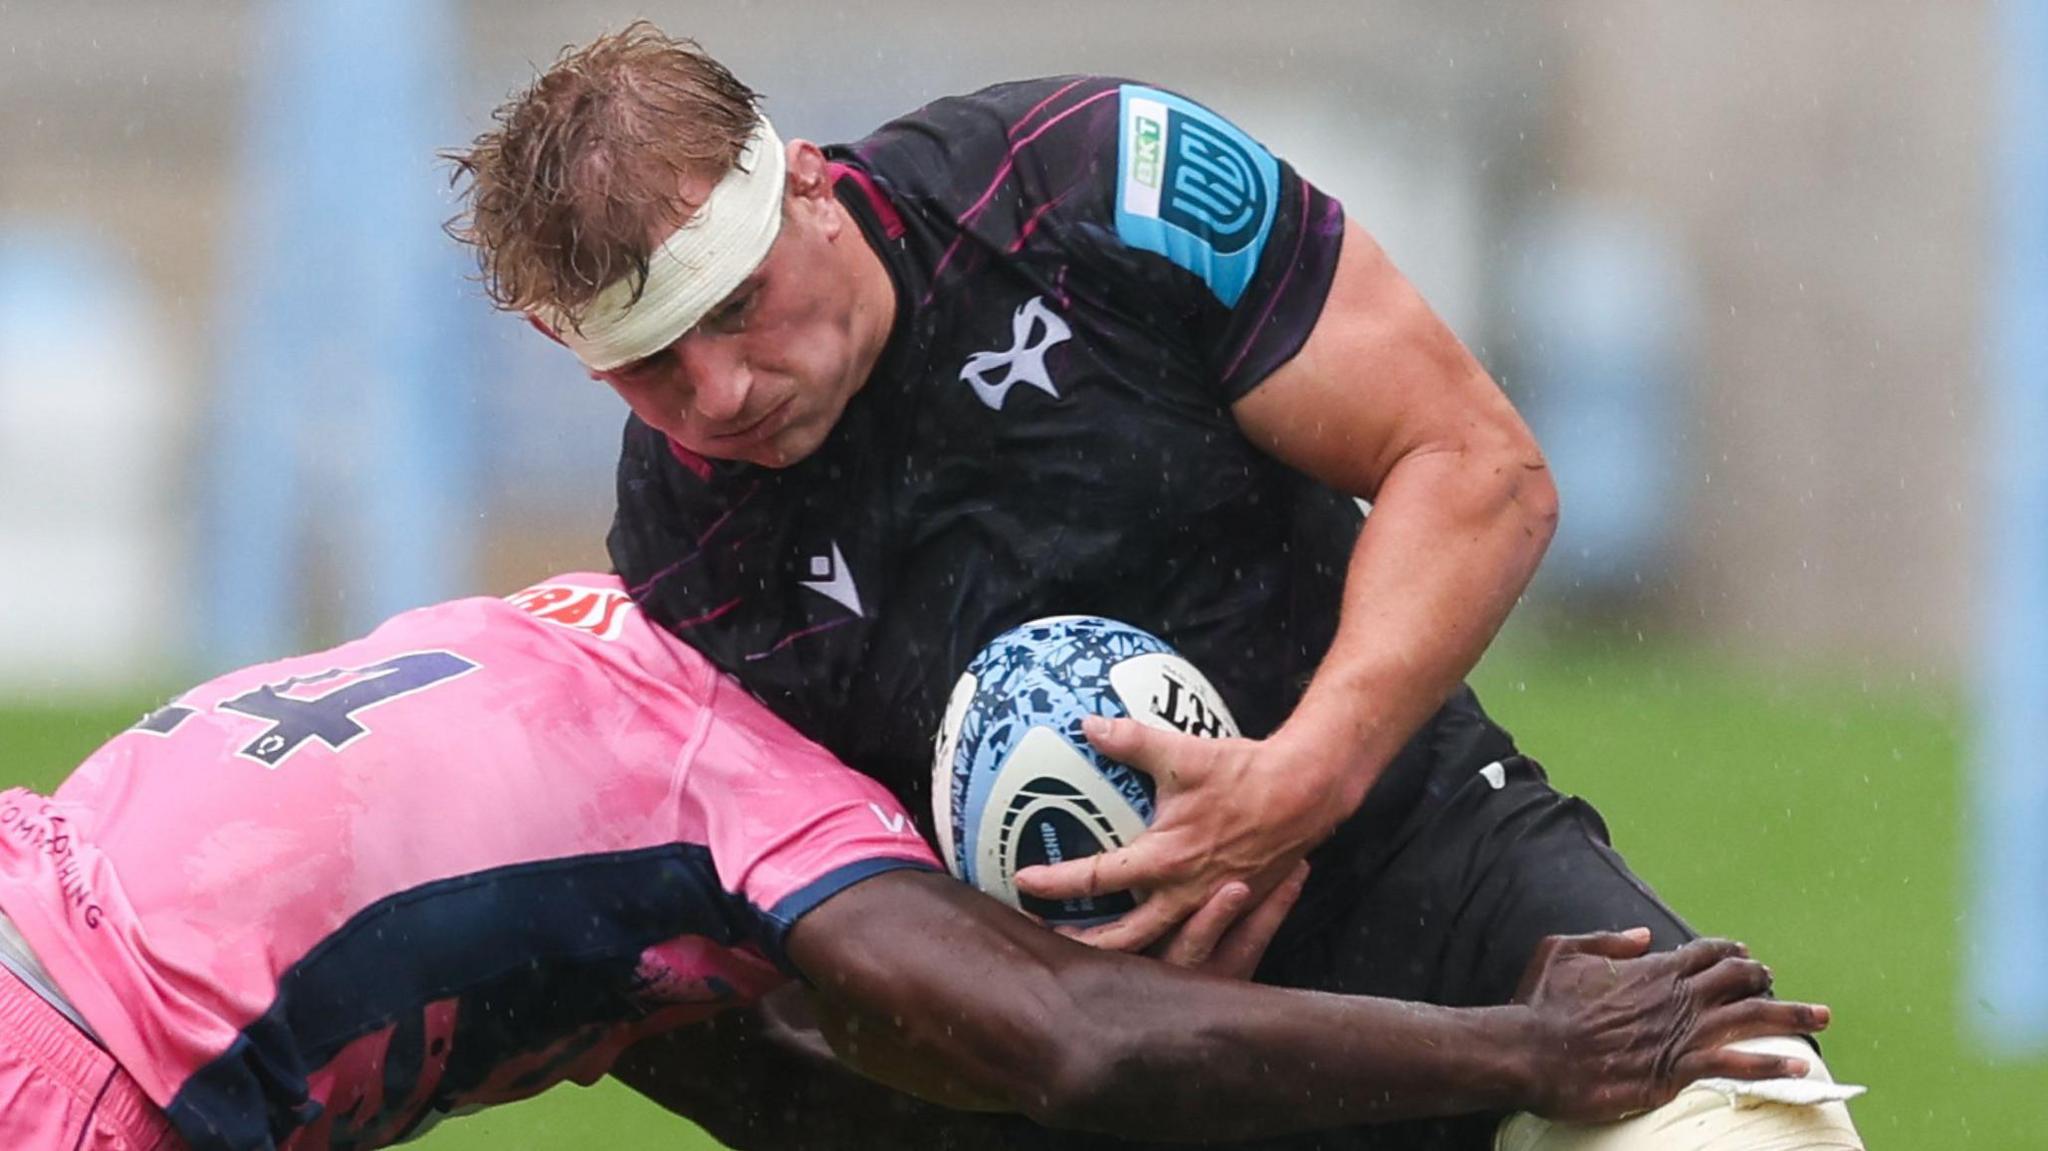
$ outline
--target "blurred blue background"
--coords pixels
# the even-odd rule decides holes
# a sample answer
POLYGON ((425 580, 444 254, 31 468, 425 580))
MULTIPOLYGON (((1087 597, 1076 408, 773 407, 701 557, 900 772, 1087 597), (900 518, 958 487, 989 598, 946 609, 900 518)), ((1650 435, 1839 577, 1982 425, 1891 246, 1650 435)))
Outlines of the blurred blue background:
MULTIPOLYGON (((1492 704, 1560 778, 1610 811, 1621 846, 1703 926, 1776 945, 1791 989, 1846 1009, 1830 1054, 1844 1076, 1876 1087, 1860 1114, 1877 1144, 2019 1147, 2048 1115, 2048 770, 2048 456, 2048 17, 2041 2, 1862 0, 1693 4, 1336 2, 973 5, 382 0, 0 0, 0 683, 0 782, 50 782, 124 716, 190 676, 355 633, 397 608, 602 563, 620 406, 556 347, 489 309, 440 223, 456 210, 434 150, 462 144, 561 47, 644 15, 700 41, 761 91, 783 134, 838 141, 936 96, 1026 74, 1099 70, 1166 83, 1225 112, 1346 203, 1499 377, 1544 441, 1563 490, 1564 524, 1534 591, 1478 679, 1492 704)), ((452 1124, 434 1145, 576 1147, 584 1113, 656 1139, 661 1123, 606 1096, 596 1110, 452 1124)))

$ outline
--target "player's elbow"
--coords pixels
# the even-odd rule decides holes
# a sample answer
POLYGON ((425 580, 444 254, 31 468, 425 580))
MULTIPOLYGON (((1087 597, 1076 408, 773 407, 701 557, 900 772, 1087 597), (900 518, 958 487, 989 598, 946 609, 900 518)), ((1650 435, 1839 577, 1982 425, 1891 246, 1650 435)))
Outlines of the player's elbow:
POLYGON ((1119 1136, 1131 1135, 1143 1112, 1131 1106, 1132 1071, 1138 1060, 1125 1057, 1124 1044, 1113 1040, 1099 1028, 1090 1027, 1087 1039, 1068 1038, 1056 1041, 1054 1055, 1042 1064, 1042 1074, 1033 1098, 1020 1108, 1031 1120, 1051 1129, 1096 1132, 1119 1136))
POLYGON ((1557 530, 1561 511, 1559 494, 1554 477, 1544 457, 1532 442, 1526 451, 1515 458, 1511 466, 1509 499, 1521 522, 1524 531, 1538 554, 1547 547, 1557 530))
POLYGON ((1503 407, 1491 421, 1485 422, 1466 444, 1467 473, 1474 481, 1479 504, 1504 521, 1535 555, 1540 555, 1555 534, 1560 515, 1559 492, 1546 457, 1529 429, 1511 409, 1503 407))
POLYGON ((1064 980, 1063 1011, 1045 1018, 1041 1043, 1040 1075, 1034 1097, 1019 1108, 1037 1123, 1055 1129, 1094 1132, 1123 1137, 1157 1137, 1161 1119, 1148 1103, 1161 1089, 1158 1045, 1164 1037, 1146 1023, 1144 1009, 1135 1010, 1130 991, 1110 970, 1079 973, 1064 980))
POLYGON ((1404 490, 1418 490, 1472 533, 1508 545, 1513 553, 1532 559, 1539 557, 1556 532, 1560 513, 1558 488, 1546 457, 1527 427, 1509 407, 1503 406, 1416 448, 1402 463, 1414 462, 1414 470, 1403 483, 1404 490))
POLYGON ((1017 1049, 1012 1052, 1012 1069, 1023 1073, 1013 1087, 1014 1108, 1044 1127, 1069 1130, 1090 1128, 1104 1106, 1100 1073, 1103 1068, 1102 1035, 1097 1021, 1089 1017, 1085 1000, 1068 994, 1064 979, 1057 995, 1042 1001, 1017 1049))

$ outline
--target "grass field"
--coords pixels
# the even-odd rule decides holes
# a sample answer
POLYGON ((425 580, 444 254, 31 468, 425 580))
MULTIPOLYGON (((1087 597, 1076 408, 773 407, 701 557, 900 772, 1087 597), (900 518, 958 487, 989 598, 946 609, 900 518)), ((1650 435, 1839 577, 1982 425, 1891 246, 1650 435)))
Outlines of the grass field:
MULTIPOLYGON (((1490 657, 1477 679, 1483 697, 1562 788, 1592 798, 1605 811, 1621 850, 1702 930, 1743 937, 1774 967, 1785 995, 1826 1000, 1837 1010, 1827 1054, 1840 1077, 1873 1087, 1855 1110, 1873 1148, 2034 1148, 2048 1124, 2048 1061, 1993 1063, 1972 1052, 1959 1026, 1958 960, 1969 936, 1958 847, 1962 833, 1961 719, 1956 700, 1936 689, 1865 685, 1852 676, 1757 677, 1682 651, 1588 645, 1559 649, 1521 642, 1490 657)), ((538 1100, 446 1124, 416 1145, 429 1151, 659 1147, 693 1149, 710 1144, 622 1090, 562 1088, 538 1100)), ((0 710, 0 782, 48 785, 101 738, 129 722, 145 702, 93 708, 0 710)))

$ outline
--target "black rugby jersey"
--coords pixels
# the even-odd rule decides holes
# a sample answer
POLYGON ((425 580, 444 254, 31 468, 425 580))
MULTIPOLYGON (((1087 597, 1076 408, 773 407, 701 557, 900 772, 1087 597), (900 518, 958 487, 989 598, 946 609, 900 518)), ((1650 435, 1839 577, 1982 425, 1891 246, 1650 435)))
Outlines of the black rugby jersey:
MULTIPOLYGON (((652 616, 737 677, 784 718, 926 814, 931 743, 953 683, 979 646, 1010 626, 1051 613, 1117 617, 1160 634, 1212 678, 1248 735, 1266 734, 1285 718, 1333 636, 1346 567, 1362 519, 1357 504, 1258 451, 1237 428, 1228 407, 1298 351, 1318 317, 1339 257, 1342 208, 1226 121, 1170 92, 1108 78, 1067 77, 1006 84, 932 104, 828 155, 839 168, 837 191, 888 268, 897 292, 897 325, 876 369, 818 452, 786 470, 696 459, 636 419, 627 423, 610 551, 618 571, 652 616)), ((1501 755, 1505 740, 1464 694, 1432 726, 1457 728, 1459 739, 1424 732, 1404 761, 1446 752, 1501 755)))

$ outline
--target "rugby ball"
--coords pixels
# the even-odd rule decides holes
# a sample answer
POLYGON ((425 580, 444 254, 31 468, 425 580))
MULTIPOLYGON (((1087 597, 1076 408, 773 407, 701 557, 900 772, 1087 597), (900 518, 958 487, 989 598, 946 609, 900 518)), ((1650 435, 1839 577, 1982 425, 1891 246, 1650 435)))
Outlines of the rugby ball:
POLYGON ((1060 616, 1033 621, 1001 634, 978 653, 955 685, 935 744, 932 803, 939 848, 953 874, 987 893, 1056 924, 1080 926, 1106 922, 1135 907, 1138 896, 1130 891, 1058 903, 1020 896, 1013 878, 1024 867, 1090 856, 1129 843, 1151 823, 1154 806, 1154 782, 1144 772, 1099 754, 1082 734, 1086 716, 1129 717, 1152 726, 1207 737, 1235 737, 1239 730, 1220 696, 1205 677, 1161 639, 1135 626, 1095 616, 1060 616))

